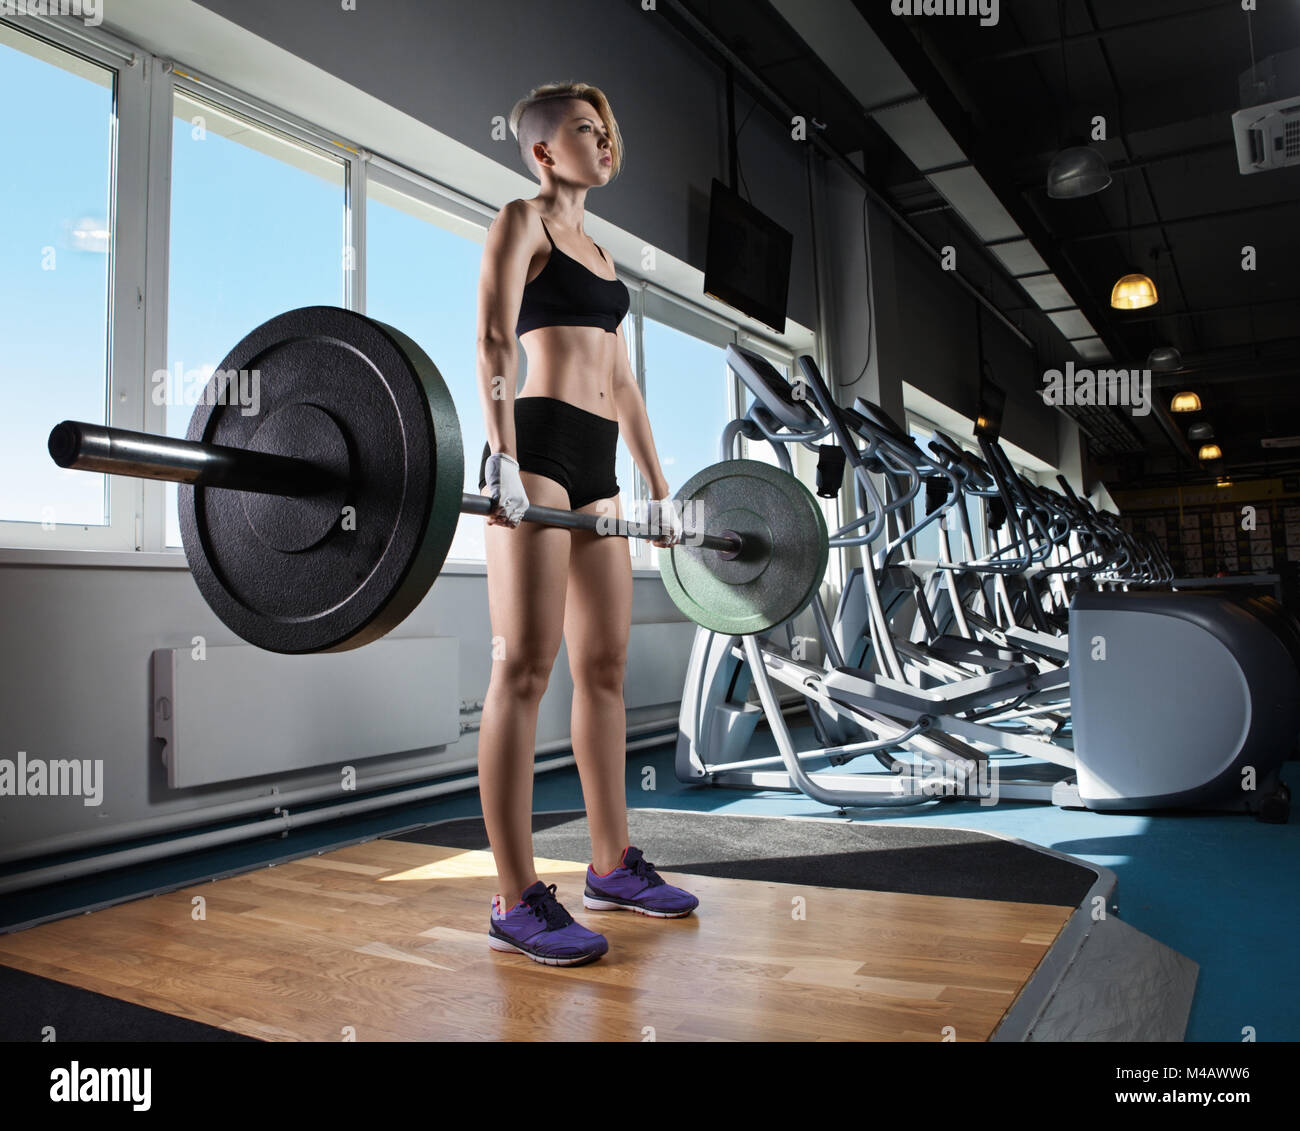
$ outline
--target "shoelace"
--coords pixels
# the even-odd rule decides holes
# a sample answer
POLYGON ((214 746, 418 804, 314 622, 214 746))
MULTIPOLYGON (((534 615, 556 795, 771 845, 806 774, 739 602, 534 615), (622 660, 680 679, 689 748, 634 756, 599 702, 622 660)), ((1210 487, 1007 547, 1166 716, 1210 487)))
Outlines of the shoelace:
POLYGON ((655 872, 655 866, 639 855, 627 869, 646 881, 651 886, 664 886, 667 882, 655 872))
POLYGON ((548 929, 556 930, 575 922, 555 896, 557 884, 547 885, 546 891, 530 899, 531 911, 546 924, 548 929))

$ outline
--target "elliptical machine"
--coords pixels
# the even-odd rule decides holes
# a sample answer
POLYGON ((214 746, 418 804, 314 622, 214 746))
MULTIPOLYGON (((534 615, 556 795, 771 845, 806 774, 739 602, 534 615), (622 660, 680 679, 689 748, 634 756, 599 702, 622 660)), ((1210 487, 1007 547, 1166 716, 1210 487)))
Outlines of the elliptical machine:
MULTIPOLYGON (((1031 492, 1014 481, 995 437, 985 437, 981 489, 995 494, 1015 523, 1017 550, 990 560, 942 563, 954 571, 1028 572, 1056 553, 1059 571, 1074 570, 1068 622, 1068 686, 1073 745, 1001 733, 984 720, 1036 693, 1046 664, 1033 671, 1023 656, 948 646, 960 669, 949 682, 918 688, 881 667, 848 666, 819 596, 811 607, 827 656, 820 670, 794 653, 792 628, 784 625, 789 651, 768 637, 724 637, 698 629, 682 703, 676 769, 680 780, 752 788, 795 789, 834 807, 921 803, 942 796, 979 796, 991 748, 1031 751, 1075 775, 1003 784, 1000 796, 1102 810, 1186 807, 1248 810, 1271 822, 1287 819, 1290 797, 1277 772, 1294 745, 1300 696, 1300 632, 1269 623, 1275 612, 1198 594, 1139 592, 1127 587, 1167 581, 1165 565, 1075 496, 1031 492), (818 747, 795 750, 774 683, 796 690, 810 709, 818 747), (781 752, 776 757, 744 758, 759 718, 767 720, 781 752), (889 774, 813 772, 815 762, 841 767, 866 754, 889 774), (993 661, 994 671, 978 676, 967 667, 982 657, 993 661), (936 766, 949 780, 940 792, 929 788, 936 766), (1207 660, 1192 672, 1198 652, 1207 660)), ((722 442, 725 459, 737 434, 770 441, 787 471, 791 462, 784 446, 834 436, 853 470, 866 515, 833 534, 831 547, 860 547, 866 567, 869 632, 890 633, 870 549, 898 500, 883 501, 866 472, 916 451, 917 475, 945 470, 912 443, 892 443, 861 404, 849 411, 835 404, 811 357, 798 360, 820 413, 758 355, 732 345, 727 359, 755 395, 748 415, 728 425, 722 442)), ((898 640, 876 635, 875 655, 895 653, 898 640)), ((906 655, 928 661, 932 655, 914 647, 906 655)))

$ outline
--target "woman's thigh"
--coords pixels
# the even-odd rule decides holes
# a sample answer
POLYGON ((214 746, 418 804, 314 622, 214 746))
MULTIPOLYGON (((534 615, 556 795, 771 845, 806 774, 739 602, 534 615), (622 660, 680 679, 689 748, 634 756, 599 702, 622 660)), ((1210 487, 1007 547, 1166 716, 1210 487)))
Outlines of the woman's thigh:
MULTIPOLYGON (((558 651, 564 624, 566 579, 570 560, 570 531, 523 521, 513 528, 485 523, 485 551, 494 662, 505 661, 508 670, 523 668, 548 673, 558 651)), ((531 504, 568 509, 568 493, 558 482, 530 472, 521 472, 521 479, 531 504)))
MULTIPOLYGON (((564 618, 564 633, 571 672, 575 682, 584 678, 601 680, 602 676, 615 677, 620 688, 629 634, 632 597, 632 577, 628 539, 573 530, 564 618)), ((598 500, 579 509, 579 513, 616 518, 622 516, 619 497, 598 500)))

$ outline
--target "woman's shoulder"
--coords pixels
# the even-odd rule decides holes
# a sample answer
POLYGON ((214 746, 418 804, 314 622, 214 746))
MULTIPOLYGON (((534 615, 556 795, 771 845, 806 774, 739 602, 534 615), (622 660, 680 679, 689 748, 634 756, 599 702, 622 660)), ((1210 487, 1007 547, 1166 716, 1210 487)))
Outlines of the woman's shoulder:
POLYGON ((540 213, 532 201, 525 198, 518 198, 508 202, 500 208, 500 214, 509 212, 512 217, 521 217, 526 219, 531 216, 540 216, 540 213))
POLYGON ((539 243, 544 243, 541 215, 532 202, 522 197, 508 202, 501 207, 493 221, 493 227, 502 226, 511 239, 526 239, 539 243))

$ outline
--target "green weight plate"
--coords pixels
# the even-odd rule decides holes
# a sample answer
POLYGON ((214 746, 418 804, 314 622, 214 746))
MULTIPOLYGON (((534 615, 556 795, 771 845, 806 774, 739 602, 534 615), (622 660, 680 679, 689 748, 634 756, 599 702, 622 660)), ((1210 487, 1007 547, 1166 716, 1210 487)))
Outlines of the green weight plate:
POLYGON ((731 635, 760 634, 785 622, 807 607, 823 581, 829 557, 828 534, 823 514, 813 494, 796 478, 778 468, 753 460, 728 460, 708 467, 691 478, 675 496, 683 505, 683 524, 687 530, 721 534, 729 530, 742 536, 745 548, 737 558, 728 561, 718 551, 680 543, 660 552, 661 575, 670 596, 687 617, 710 630, 731 635))

